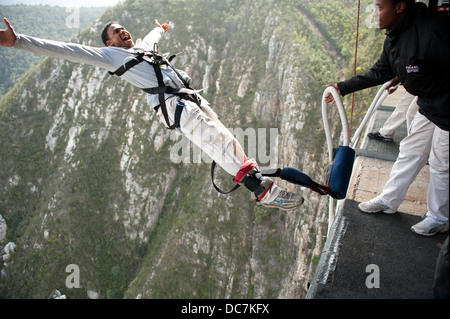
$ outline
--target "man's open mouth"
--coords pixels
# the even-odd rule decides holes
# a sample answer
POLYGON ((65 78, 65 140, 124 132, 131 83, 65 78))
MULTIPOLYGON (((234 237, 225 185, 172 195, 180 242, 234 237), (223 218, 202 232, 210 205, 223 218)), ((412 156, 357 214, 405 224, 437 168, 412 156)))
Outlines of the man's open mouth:
POLYGON ((132 41, 132 39, 130 35, 128 34, 123 34, 125 35, 121 35, 123 36, 121 37, 123 42, 132 41))

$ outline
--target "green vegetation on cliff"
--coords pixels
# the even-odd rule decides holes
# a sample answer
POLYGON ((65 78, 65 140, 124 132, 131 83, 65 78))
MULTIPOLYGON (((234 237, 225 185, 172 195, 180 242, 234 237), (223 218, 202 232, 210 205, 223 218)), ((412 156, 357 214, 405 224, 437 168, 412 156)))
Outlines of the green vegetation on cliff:
MULTIPOLYGON (((0 5, 0 18, 6 17, 12 23, 13 27, 17 26, 17 30, 24 34, 31 34, 37 37, 63 41, 67 41, 78 34, 90 24, 106 10, 106 7, 77 8, 67 8, 55 6, 41 5, 0 5)), ((33 54, 17 51, 13 53, 6 48, 0 46, 0 75, 0 97, 3 95, 17 83, 22 75, 31 67, 37 64, 44 57, 33 54)), ((2 28, 4 28, 2 20, 2 28)))
MULTIPOLYGON (((161 126, 141 91, 97 68, 46 58, 24 76, 21 81, 0 100, 0 156, 2 167, 0 174, 0 212, 8 226, 5 240, 0 243, 0 249, 10 241, 16 244, 15 252, 1 265, 0 296, 4 298, 48 298, 56 289, 70 298, 86 298, 96 294, 101 298, 303 298, 326 236, 327 199, 304 189, 305 205, 292 213, 255 206, 244 187, 227 197, 216 193, 211 184, 209 163, 176 164, 169 159, 176 138, 161 126), (67 288, 65 283, 69 263, 80 267, 81 288, 67 288)), ((77 41, 101 46, 99 31, 108 20, 119 20, 136 38, 143 37, 153 28, 155 19, 170 23, 171 29, 159 44, 162 52, 180 53, 174 64, 189 73, 196 88, 207 87, 204 95, 228 128, 278 128, 278 166, 296 166, 319 181, 323 180, 326 167, 325 138, 321 124, 321 95, 325 85, 352 74, 356 10, 355 1, 194 0, 164 1, 129 0, 105 12, 98 23, 79 34, 77 41)), ((361 25, 360 68, 367 69, 375 61, 382 39, 382 33, 361 25)), ((219 168, 217 180, 223 187, 232 185, 230 177, 219 168)), ((363 92, 357 100, 357 110, 363 110, 369 103, 370 96, 363 92)), ((301 190, 280 181, 281 186, 294 190, 301 190)), ((15 23, 16 32, 22 32, 20 23, 15 23)), ((13 49, 8 49, 8 55, 17 54, 13 49)))

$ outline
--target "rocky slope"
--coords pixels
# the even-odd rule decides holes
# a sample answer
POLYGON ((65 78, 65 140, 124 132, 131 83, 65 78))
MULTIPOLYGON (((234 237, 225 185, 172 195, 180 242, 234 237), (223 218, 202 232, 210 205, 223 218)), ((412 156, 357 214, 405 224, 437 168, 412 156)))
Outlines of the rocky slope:
MULTIPOLYGON (((196 161, 193 149, 189 163, 175 163, 173 148, 181 139, 162 127, 146 103, 144 94, 102 69, 46 58, 2 99, 0 105, 0 155, 2 166, 0 173, 0 213, 6 225, 0 249, 12 242, 15 246, 1 265, 0 296, 7 298, 48 298, 57 290, 69 298, 304 298, 326 236, 327 222, 327 198, 284 182, 279 183, 290 190, 303 191, 306 201, 303 207, 290 213, 255 206, 246 190, 241 189, 229 196, 219 195, 211 185, 208 160, 196 161), (72 264, 79 266, 80 288, 68 288, 66 267, 72 264)), ((135 37, 142 37, 154 27, 154 19, 170 23, 171 29, 159 44, 161 51, 179 52, 175 66, 190 73, 195 88, 206 88, 204 94, 226 126, 237 132, 266 132, 258 137, 258 146, 267 141, 267 149, 276 151, 276 165, 297 167, 319 181, 324 181, 327 157, 321 120, 320 99, 324 85, 342 77, 349 60, 317 27, 314 15, 301 9, 309 1, 224 1, 137 1, 126 2, 108 11, 92 26, 80 35, 79 42, 100 46, 99 31, 108 20, 117 20, 128 28, 135 37), (270 128, 279 136, 270 142, 270 128)), ((217 180, 224 188, 232 186, 231 178, 219 170, 217 180)))

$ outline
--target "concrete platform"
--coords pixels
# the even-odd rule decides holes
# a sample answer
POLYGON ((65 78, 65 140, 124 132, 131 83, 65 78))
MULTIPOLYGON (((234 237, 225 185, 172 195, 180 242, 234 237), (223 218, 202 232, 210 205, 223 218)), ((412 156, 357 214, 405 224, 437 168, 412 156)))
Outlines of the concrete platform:
POLYGON ((410 226, 420 221, 420 217, 400 212, 390 215, 381 213, 377 214, 369 214, 361 213, 357 207, 358 202, 347 199, 341 213, 336 219, 337 225, 343 225, 333 230, 333 237, 340 237, 339 243, 332 247, 326 247, 318 267, 318 273, 322 272, 319 276, 315 276, 307 297, 313 299, 432 299, 435 268, 438 255, 449 232, 431 237, 425 237, 417 235, 410 230, 410 226), (378 268, 379 288, 371 287, 370 283, 376 283, 368 277, 375 275, 373 266, 378 268), (369 280, 369 287, 365 284, 369 280))
MULTIPOLYGON (((391 169, 394 162, 382 160, 375 158, 366 157, 362 156, 358 156, 355 161, 353 173, 349 189, 347 194, 347 198, 359 202, 367 201, 372 199, 381 193, 386 182, 388 181, 391 169)), ((424 167, 411 185, 404 201, 399 207, 399 211, 418 216, 428 211, 426 203, 429 180, 429 165, 424 167)))

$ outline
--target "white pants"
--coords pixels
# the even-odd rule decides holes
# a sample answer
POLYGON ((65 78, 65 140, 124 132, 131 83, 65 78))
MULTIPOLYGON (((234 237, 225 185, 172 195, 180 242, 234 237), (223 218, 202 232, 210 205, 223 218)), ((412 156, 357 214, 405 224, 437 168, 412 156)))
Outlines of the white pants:
POLYGON ((408 188, 419 172, 428 161, 430 166, 430 180, 427 197, 428 216, 440 222, 448 222, 449 214, 449 132, 441 129, 421 114, 417 112, 412 121, 410 130, 408 136, 401 141, 400 146, 400 151, 397 159, 392 168, 389 180, 384 187, 382 192, 379 196, 383 202, 395 210, 402 203, 406 195, 408 188))
MULTIPOLYGON (((185 136, 209 156, 228 173, 234 177, 237 174, 241 167, 247 160, 244 150, 233 134, 221 123, 216 114, 209 106, 205 99, 202 98, 202 104, 199 108, 194 102, 182 100, 185 104, 180 120, 180 128, 176 130, 185 136)), ((180 98, 176 96, 166 99, 166 105, 169 119, 173 124, 176 106, 180 98)), ((275 183, 260 202, 267 203, 272 202, 278 195, 281 190, 275 183)), ((159 108, 157 115, 160 121, 166 126, 165 118, 159 108)))
POLYGON ((395 109, 379 131, 382 136, 393 138, 395 132, 402 124, 406 119, 407 123, 407 129, 409 130, 411 123, 412 119, 417 111, 418 109, 417 101, 417 97, 407 92, 406 91, 397 104, 395 109))

